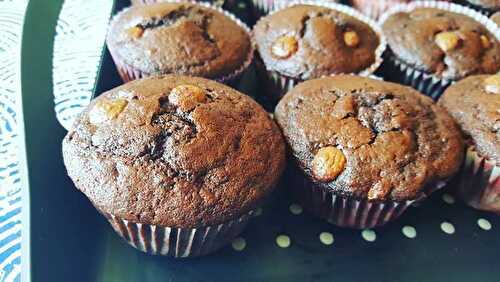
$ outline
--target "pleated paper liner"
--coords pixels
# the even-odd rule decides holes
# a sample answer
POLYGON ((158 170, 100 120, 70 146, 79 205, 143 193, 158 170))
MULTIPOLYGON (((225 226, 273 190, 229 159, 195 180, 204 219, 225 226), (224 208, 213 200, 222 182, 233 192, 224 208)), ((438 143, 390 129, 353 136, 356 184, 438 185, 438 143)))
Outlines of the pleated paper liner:
POLYGON ((495 161, 486 158, 482 156, 475 150, 474 146, 469 146, 467 149, 464 164, 462 170, 458 176, 458 181, 459 179, 457 190, 458 196, 467 204, 477 209, 487 211, 494 212, 500 215, 500 166, 497 165, 495 161))
MULTIPOLYGON (((396 82, 411 86, 426 95, 432 97, 435 101, 440 97, 446 88, 454 82, 454 80, 444 79, 433 74, 422 71, 415 68, 398 59, 396 55, 388 47, 384 57, 384 62, 381 71, 386 79, 396 82)), ((400 4, 395 6, 381 16, 379 20, 380 27, 392 15, 401 12, 410 12, 415 9, 420 8, 435 8, 464 15, 468 16, 483 25, 495 36, 497 40, 500 40, 500 28, 492 20, 481 14, 469 8, 456 4, 440 1, 418 1, 407 4, 400 4)))
POLYGON ((157 225, 142 224, 123 219, 108 213, 101 211, 116 232, 131 246, 143 252, 154 255, 159 255, 180 258, 198 257, 212 253, 229 243, 242 232, 248 222, 255 214, 255 209, 237 218, 217 225, 204 226, 197 228, 184 228, 168 227, 157 225))
POLYGON ((427 185, 419 197, 415 199, 400 202, 388 200, 384 201, 370 201, 366 199, 359 199, 335 193, 328 189, 314 183, 309 180, 300 172, 289 172, 294 175, 293 180, 290 184, 295 199, 310 213, 338 226, 359 229, 363 229, 376 227, 384 225, 398 218, 406 211, 408 207, 421 201, 435 191, 442 188, 446 185, 446 181, 440 181, 427 185))
POLYGON ((491 9, 483 7, 480 6, 472 3, 466 0, 455 0, 456 3, 470 8, 475 10, 485 15, 489 16, 496 12, 497 11, 499 11, 500 9, 491 9))
MULTIPOLYGON (((137 68, 127 63, 116 51, 113 47, 108 44, 108 49, 115 64, 118 72, 123 81, 126 82, 133 80, 158 75, 167 74, 169 73, 150 73, 144 72, 137 68)), ((244 74, 252 64, 255 51, 252 43, 246 59, 242 64, 240 68, 229 74, 221 77, 213 78, 212 79, 225 84, 235 87, 240 81, 244 74)), ((215 10, 223 14, 235 22, 246 31, 249 36, 251 32, 248 26, 240 20, 234 15, 223 9, 207 3, 185 0, 163 0, 162 3, 190 3, 199 5, 209 9, 215 10)), ((127 8, 118 13, 113 17, 112 21, 119 15, 127 10, 127 8)))
MULTIPOLYGON (((143 5, 152 4, 160 2, 166 2, 166 0, 131 0, 132 5, 143 5)), ((210 0, 212 1, 206 0, 205 0, 194 1, 196 2, 207 2, 219 7, 223 6, 224 0, 210 0)))
MULTIPOLYGON (((375 61, 368 67, 356 74, 363 76, 368 76, 374 73, 382 63, 382 56, 386 48, 386 41, 378 24, 374 21, 351 7, 333 2, 335 1, 307 0, 292 0, 290 1, 277 1, 272 12, 271 11, 270 16, 278 11, 297 4, 315 5, 325 7, 346 14, 359 20, 371 27, 371 28, 377 35, 380 41, 378 46, 375 51, 375 61)), ((267 88, 265 92, 270 98, 275 103, 287 92, 303 80, 283 75, 271 69, 267 69, 265 65, 257 55, 256 63, 258 71, 267 88)), ((342 73, 333 73, 329 75, 337 75, 342 73)))

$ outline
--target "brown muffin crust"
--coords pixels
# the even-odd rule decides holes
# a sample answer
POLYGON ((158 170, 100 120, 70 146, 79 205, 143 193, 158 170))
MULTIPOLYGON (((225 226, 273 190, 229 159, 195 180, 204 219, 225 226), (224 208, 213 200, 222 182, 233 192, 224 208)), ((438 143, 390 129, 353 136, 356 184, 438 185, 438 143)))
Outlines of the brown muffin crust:
POLYGON ((376 33, 366 24, 352 17, 337 11, 324 7, 308 5, 296 5, 262 18, 255 26, 253 32, 258 51, 268 70, 276 71, 282 75, 304 80, 337 73, 354 73, 361 72, 375 62, 375 51, 379 44, 379 39, 376 33), (284 58, 280 58, 273 54, 273 45, 284 36, 288 36, 296 40, 296 50, 284 58), (349 47, 345 37, 346 32, 355 32, 357 37, 349 47))
POLYGON ((119 13, 111 22, 107 38, 107 43, 110 49, 129 65, 147 74, 165 74, 169 73, 180 74, 210 78, 219 78, 232 74, 244 65, 251 55, 251 45, 250 38, 247 32, 233 20, 219 12, 196 4, 186 3, 157 3, 157 4, 133 6, 119 13))
POLYGON ((476 149, 480 154, 493 160, 500 166, 500 94, 491 93, 486 90, 485 79, 491 76, 485 75, 479 75, 466 78, 454 84, 447 89, 439 100, 439 104, 446 108, 459 125, 464 133, 473 143, 476 149))
POLYGON ((85 194, 98 209, 133 222, 183 228, 217 224, 239 216, 259 205, 272 190, 280 175, 285 163, 285 146, 279 129, 264 110, 250 98, 228 87, 206 79, 181 76, 164 76, 134 81, 109 91, 96 98, 80 115, 63 141, 63 156, 68 173, 77 188, 85 194), (106 110, 103 118, 96 114, 101 108, 106 110))
POLYGON ((311 181, 338 194, 373 200, 391 200, 400 201, 418 198, 426 185, 448 178, 458 170, 463 157, 463 144, 460 132, 450 116, 440 107, 434 104, 431 99, 420 94, 411 88, 391 83, 355 76, 342 75, 332 77, 310 80, 299 85, 286 94, 276 108, 275 117, 285 136, 296 162, 311 181), (332 149, 331 163, 334 170, 343 169, 334 180, 324 181, 314 173, 314 166, 322 148, 335 148, 340 150, 346 159, 345 165, 337 152, 332 149))
POLYGON ((415 68, 443 78, 454 80, 473 74, 496 73, 500 68, 500 46, 494 35, 489 32, 485 27, 468 16, 432 8, 418 8, 408 13, 402 12, 394 14, 385 21, 383 25, 384 34, 392 51, 399 60, 415 68), (445 51, 436 41, 438 35, 446 32, 454 36, 455 43, 445 37, 444 45, 451 43, 450 50, 445 51))

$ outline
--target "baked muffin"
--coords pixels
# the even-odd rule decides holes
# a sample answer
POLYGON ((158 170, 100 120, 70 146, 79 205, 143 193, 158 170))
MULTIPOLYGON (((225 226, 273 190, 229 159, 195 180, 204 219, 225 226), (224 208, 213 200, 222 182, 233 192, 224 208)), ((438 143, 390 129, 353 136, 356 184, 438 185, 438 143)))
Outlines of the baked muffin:
POLYGON ((484 14, 490 15, 500 10, 500 1, 498 0, 457 0, 457 3, 470 7, 484 14))
POLYGON ((433 103, 431 99, 408 87, 369 78, 345 75, 311 80, 301 83, 285 95, 276 108, 275 117, 290 147, 294 163, 291 174, 296 177, 290 184, 298 200, 308 211, 337 225, 356 228, 369 228, 382 225, 396 218, 413 202, 421 200, 434 190, 443 186, 444 182, 458 170, 463 158, 463 142, 459 130, 447 112, 433 103))
MULTIPOLYGON (((484 25, 471 16, 442 9, 430 8, 416 2, 412 5, 406 5, 408 11, 395 12, 382 19, 382 28, 389 46, 389 50, 384 77, 390 80, 410 85, 436 100, 448 85, 469 75, 495 73, 500 70, 500 46, 495 34, 484 25)), ((461 6, 461 10, 467 10, 485 21, 489 20, 469 9, 461 6)), ((429 4, 428 5, 446 4, 437 2, 429 4)), ((457 8, 458 5, 447 4, 448 6, 457 8)))
POLYGON ((455 119, 466 137, 467 144, 466 159, 459 179, 458 194, 468 204, 478 209, 500 213, 500 75, 480 75, 469 77, 458 82, 447 89, 439 101, 455 119))
POLYGON ((127 8, 116 15, 111 22, 107 38, 108 48, 124 81, 155 75, 171 73, 209 78, 225 83, 234 82, 251 63, 253 55, 253 50, 247 27, 230 14, 206 5, 187 3, 158 3, 149 5, 140 5, 127 8))
POLYGON ((115 230, 133 246, 145 252, 178 257, 198 256, 212 252, 228 242, 240 232, 253 212, 272 191, 285 165, 285 145, 278 127, 263 109, 250 98, 229 87, 213 81, 193 77, 170 75, 137 80, 106 92, 97 98, 81 113, 63 141, 63 155, 68 174, 76 186, 110 222, 115 230), (145 244, 136 244, 139 239, 145 244))
POLYGON ((372 21, 363 16, 358 12, 348 7, 340 5, 321 6, 307 5, 293 5, 260 19, 253 29, 253 38, 266 70, 268 94, 277 100, 288 90, 301 81, 339 73, 358 73, 369 74, 374 71, 380 62, 379 56, 382 52, 385 45, 377 33, 375 24, 371 25, 372 21))
POLYGON ((497 12, 493 14, 490 18, 493 22, 495 22, 499 27, 500 25, 500 12, 497 12))

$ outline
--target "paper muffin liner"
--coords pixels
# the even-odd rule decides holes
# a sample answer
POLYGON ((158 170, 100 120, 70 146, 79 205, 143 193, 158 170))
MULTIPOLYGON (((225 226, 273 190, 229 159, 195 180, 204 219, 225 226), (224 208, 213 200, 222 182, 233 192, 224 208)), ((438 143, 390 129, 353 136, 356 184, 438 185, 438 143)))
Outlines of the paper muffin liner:
MULTIPOLYGON (((350 0, 352 6, 361 11, 366 15, 374 19, 378 19, 382 14, 393 6, 398 4, 411 2, 413 0, 375 0, 377 1, 371 0, 350 0)), ((443 0, 449 3, 449 1, 443 0)))
MULTIPOLYGON (((434 74, 419 70, 408 64, 398 59, 396 55, 391 51, 390 46, 384 56, 384 64, 382 72, 387 79, 407 85, 411 86, 426 95, 431 97, 436 101, 448 86, 456 81, 439 77, 434 74)), ((500 28, 489 18, 469 8, 459 5, 442 1, 418 1, 405 4, 400 4, 393 7, 379 18, 379 25, 382 26, 387 19, 394 14, 401 12, 410 12, 415 9, 420 8, 435 8, 464 15, 473 19, 487 28, 489 32, 495 36, 497 40, 500 40, 500 28)))
MULTIPOLYGON (((141 71, 141 70, 127 63, 118 53, 114 48, 114 47, 108 44, 108 49, 114 62, 118 72, 123 81, 126 82, 137 79, 158 75, 168 74, 170 73, 155 73, 153 74, 141 71)), ((236 86, 244 74, 249 68, 253 61, 255 51, 254 44, 251 43, 249 52, 246 59, 242 64, 240 68, 235 70, 234 72, 227 75, 215 78, 210 78, 212 79, 230 86, 236 86)), ((234 15, 218 7, 208 3, 185 0, 163 0, 162 3, 190 3, 199 5, 209 9, 215 10, 223 14, 235 22, 246 31, 246 32, 250 38, 251 31, 249 27, 234 15)), ((130 8, 126 8, 118 13, 113 17, 112 21, 122 13, 127 11, 130 8)))
POLYGON ((464 163, 462 170, 458 177, 459 182, 457 191, 458 196, 467 204, 477 209, 487 211, 494 212, 500 215, 500 166, 497 165, 495 161, 486 158, 482 156, 476 151, 474 146, 469 146, 466 151, 464 163))
MULTIPOLYGON (((168 2, 165 0, 131 0, 132 5, 145 5, 152 4, 160 2, 168 2)), ((211 0, 213 1, 205 0, 201 0, 195 1, 193 0, 193 2, 198 2, 196 3, 203 2, 208 2, 213 4, 214 5, 218 6, 222 6, 223 1, 211 0), (220 2, 222 4, 217 4, 220 2)))
MULTIPOLYGON (((363 76, 368 76, 374 73, 382 63, 383 58, 383 54, 386 48, 386 41, 378 24, 374 21, 353 8, 348 6, 324 0, 292 0, 290 1, 278 1, 275 3, 274 10, 269 14, 271 15, 285 8, 298 4, 303 4, 320 6, 332 9, 355 18, 368 25, 377 35, 379 39, 379 44, 375 50, 375 61, 367 68, 355 74, 363 76)), ((304 80, 283 75, 276 71, 268 69, 263 62, 258 62, 258 67, 260 64, 259 72, 265 74, 264 80, 268 88, 267 93, 275 102, 281 98, 285 93, 304 80)), ((329 75, 338 75, 343 73, 333 73, 329 75)), ((255 47, 257 46, 253 37, 255 47)))
POLYGON ((293 183, 291 182, 292 192, 297 201, 310 213, 338 226, 359 229, 371 228, 384 225, 396 219, 409 207, 414 204, 418 203, 435 191, 442 188, 446 185, 446 181, 438 181, 428 185, 424 188, 422 193, 415 199, 404 201, 393 201, 389 200, 381 201, 370 201, 367 199, 358 199, 336 193, 328 189, 314 183, 300 172, 294 172, 295 177, 293 183))
POLYGON ((478 5, 476 5, 465 0, 456 0, 455 2, 458 4, 468 7, 477 11, 485 15, 489 16, 496 12, 496 11, 500 11, 497 9, 493 9, 482 7, 478 5))
POLYGON ((154 255, 159 255, 180 258, 198 257, 209 254, 228 244, 243 231, 249 220, 255 215, 256 211, 252 210, 235 219, 220 224, 203 226, 198 228, 180 228, 138 223, 133 222, 102 211, 100 211, 106 218, 118 235, 124 239, 131 246, 143 252, 154 255))

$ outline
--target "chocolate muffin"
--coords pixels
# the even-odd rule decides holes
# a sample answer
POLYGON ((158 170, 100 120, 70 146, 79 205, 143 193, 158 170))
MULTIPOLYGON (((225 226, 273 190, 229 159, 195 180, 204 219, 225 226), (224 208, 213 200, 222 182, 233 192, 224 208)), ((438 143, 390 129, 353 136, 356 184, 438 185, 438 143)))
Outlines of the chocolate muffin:
POLYGON ((187 3, 158 3, 154 4, 134 6, 126 9, 116 15, 111 22, 107 38, 108 48, 124 81, 160 74, 179 74, 209 78, 223 82, 227 82, 238 77, 250 65, 253 55, 253 50, 248 30, 244 24, 228 13, 206 5, 187 3))
MULTIPOLYGON (((293 5, 265 17, 258 21, 253 30, 253 38, 268 75, 270 82, 269 93, 278 99, 290 88, 301 81, 339 73, 355 73, 372 72, 376 68, 377 54, 380 50, 381 40, 374 28, 367 22, 339 10, 325 6, 303 5, 293 5)), ((342 6, 343 11, 350 11, 353 15, 358 15, 363 19, 367 19, 356 11, 350 8, 342 6)))
POLYGON ((309 211, 338 225, 359 228, 368 228, 383 224, 398 217, 412 202, 422 199, 434 190, 438 188, 459 169, 463 155, 463 144, 460 132, 450 116, 440 107, 434 104, 431 99, 422 95, 411 88, 400 85, 358 76, 342 75, 312 80, 300 84, 285 95, 276 108, 275 117, 290 147, 294 162, 297 178, 291 184, 297 197, 309 211))
POLYGON ((418 89, 435 99, 439 97, 444 89, 452 82, 473 74, 481 74, 496 73, 500 68, 500 45, 495 35, 482 24, 469 16, 440 9, 415 6, 410 12, 398 12, 391 15, 383 21, 382 27, 391 51, 386 61, 394 65, 386 73, 385 77, 393 81, 401 81, 418 89))
POLYGON ((489 15, 495 12, 500 10, 500 1, 498 0, 457 0, 457 3, 467 6, 479 11, 480 12, 489 15))
POLYGON ((438 102, 447 109, 462 129, 468 143, 465 163, 459 178, 460 180, 458 192, 460 197, 473 207, 484 210, 500 213, 500 75, 480 75, 469 77, 456 83, 448 88, 438 102))
POLYGON ((106 216, 117 232, 134 246, 149 253, 176 256, 195 256, 209 253, 228 242, 240 232, 255 208, 271 193, 285 165, 285 146, 279 129, 264 110, 250 98, 229 87, 206 79, 173 75, 137 80, 106 92, 91 102, 87 109, 82 112, 63 141, 63 156, 68 173, 78 189, 84 193, 98 210, 106 216), (133 243, 138 237, 145 241, 145 245, 133 243), (175 244, 177 239, 179 247, 168 248, 169 243, 175 244))

